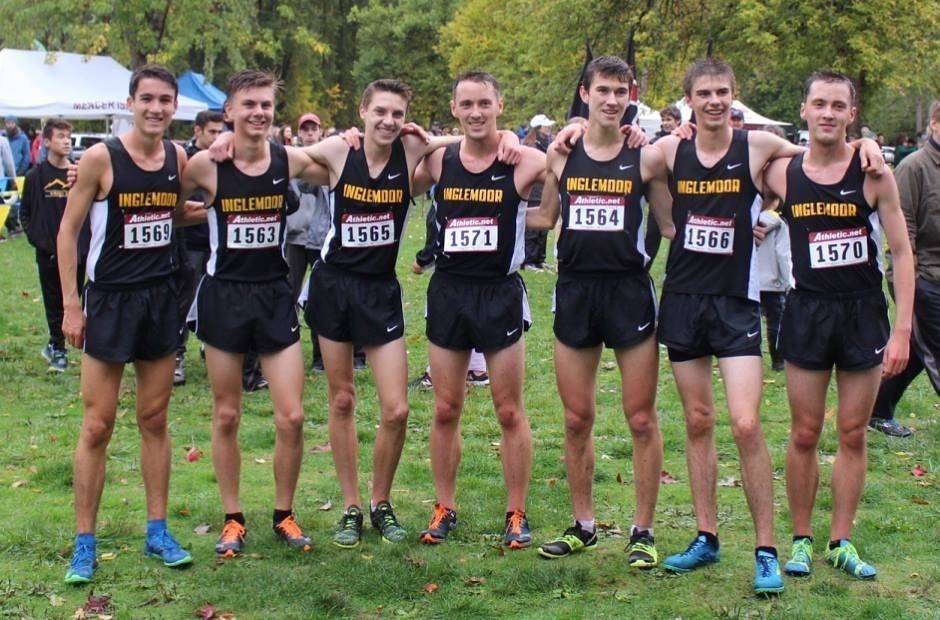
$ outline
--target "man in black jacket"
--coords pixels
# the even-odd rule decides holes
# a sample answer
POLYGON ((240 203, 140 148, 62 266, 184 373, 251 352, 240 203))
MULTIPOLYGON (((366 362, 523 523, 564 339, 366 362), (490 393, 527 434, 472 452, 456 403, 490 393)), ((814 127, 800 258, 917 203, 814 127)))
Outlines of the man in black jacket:
MULTIPOLYGON (((66 120, 54 119, 47 122, 42 133, 47 155, 46 159, 29 170, 26 175, 21 203, 20 218, 30 244, 35 247, 40 282, 50 337, 47 345, 42 349, 41 354, 49 363, 49 371, 64 372, 68 364, 65 342, 62 330, 63 304, 56 252, 56 239, 66 203, 69 189, 66 177, 71 149, 71 126, 66 120)), ((78 290, 82 289, 85 276, 85 261, 89 247, 90 232, 86 220, 79 239, 79 267, 77 271, 78 290)))

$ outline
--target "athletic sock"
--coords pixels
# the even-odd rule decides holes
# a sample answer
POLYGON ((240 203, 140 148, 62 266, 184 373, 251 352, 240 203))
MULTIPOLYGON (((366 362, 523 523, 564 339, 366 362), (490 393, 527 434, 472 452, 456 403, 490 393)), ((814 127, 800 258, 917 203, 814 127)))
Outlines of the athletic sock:
POLYGON ((759 546, 755 548, 755 557, 762 551, 771 554, 775 558, 779 557, 778 556, 776 547, 768 546, 759 546))
POLYGON ((149 538, 157 535, 167 530, 167 526, 166 519, 154 519, 152 520, 148 520, 146 524, 147 530, 147 537, 149 538))
POLYGON ((246 523, 244 515, 242 512, 238 512, 234 513, 226 513, 224 517, 224 521, 234 520, 235 521, 244 527, 246 523))
POLYGON ((76 543, 81 544, 85 546, 96 547, 96 538, 94 533, 78 533, 76 536, 76 543))
POLYGON ((589 520, 576 520, 576 524, 585 532, 591 533, 595 533, 596 527, 596 523, 594 518, 589 520))
POLYGON ((654 539, 654 531, 652 527, 647 528, 645 527, 641 527, 635 524, 631 525, 630 533, 631 537, 637 534, 644 533, 648 534, 649 538, 654 539))
POLYGON ((807 540, 811 545, 813 542, 813 538, 812 536, 804 535, 794 535, 792 539, 794 543, 799 541, 802 540, 807 540))
POLYGON ((709 532, 702 531, 698 531, 698 536, 704 536, 706 541, 707 542, 716 548, 720 547, 719 546, 719 541, 717 535, 709 532))
POLYGON ((273 525, 276 526, 287 517, 292 516, 292 509, 284 510, 277 509, 275 508, 273 512, 273 525))
POLYGON ((836 548, 840 546, 842 540, 844 540, 848 541, 848 539, 840 539, 838 540, 830 540, 828 544, 828 549, 831 550, 836 548))

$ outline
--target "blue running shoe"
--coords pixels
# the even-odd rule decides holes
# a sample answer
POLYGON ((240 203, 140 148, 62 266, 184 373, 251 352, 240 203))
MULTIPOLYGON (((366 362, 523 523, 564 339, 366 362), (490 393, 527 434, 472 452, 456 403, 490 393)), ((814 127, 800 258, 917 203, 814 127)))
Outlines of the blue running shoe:
POLYGON ((187 565, 192 563, 193 559, 190 553, 181 547, 178 543, 166 529, 153 536, 148 536, 145 543, 144 554, 148 557, 162 560, 165 566, 170 567, 177 567, 187 565))
POLYGON ((64 582, 70 584, 85 584, 91 581, 95 570, 98 564, 96 558, 96 546, 94 542, 90 543, 79 541, 77 537, 70 565, 65 577, 64 582))
POLYGON ((861 560, 853 544, 847 539, 841 539, 838 547, 828 550, 827 555, 827 560, 835 567, 841 569, 849 574, 861 579, 869 580, 875 578, 877 574, 875 567, 861 560))
POLYGON ((760 594, 775 594, 783 592, 784 586, 778 560, 772 553, 763 550, 759 550, 756 555, 755 560, 755 575, 753 584, 755 593, 760 594))
POLYGON ((719 546, 709 543, 704 535, 699 535, 688 547, 684 552, 667 557, 663 564, 664 569, 674 572, 685 573, 706 565, 720 561, 719 546))
POLYGON ((808 538, 803 537, 794 541, 792 547, 790 560, 785 564, 784 569, 785 573, 791 576, 800 577, 810 576, 813 553, 812 541, 808 538))

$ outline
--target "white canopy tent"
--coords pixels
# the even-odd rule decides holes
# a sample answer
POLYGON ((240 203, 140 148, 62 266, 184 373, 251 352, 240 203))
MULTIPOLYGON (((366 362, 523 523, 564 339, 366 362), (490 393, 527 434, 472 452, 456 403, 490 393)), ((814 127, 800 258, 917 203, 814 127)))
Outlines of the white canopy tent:
MULTIPOLYGON (((12 115, 29 118, 63 117, 70 119, 97 119, 131 116, 126 103, 131 72, 109 56, 85 56, 81 54, 3 49, 0 53, 0 116, 12 115)), ((174 119, 179 120, 193 120, 198 112, 207 109, 206 103, 179 96, 179 106, 174 119)))

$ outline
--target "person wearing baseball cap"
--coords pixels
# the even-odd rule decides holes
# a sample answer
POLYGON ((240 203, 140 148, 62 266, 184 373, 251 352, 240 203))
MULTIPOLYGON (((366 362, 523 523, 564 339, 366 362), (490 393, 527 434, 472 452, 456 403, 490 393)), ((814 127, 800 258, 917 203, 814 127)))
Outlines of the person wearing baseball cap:
POLYGON ((744 112, 737 108, 732 108, 730 114, 730 123, 733 129, 744 129, 744 112))
MULTIPOLYGON (((525 231, 525 251, 523 269, 537 271, 543 270, 545 266, 548 232, 547 230, 533 230, 525 231)), ((556 123, 544 114, 538 114, 531 118, 529 125, 530 129, 523 141, 524 145, 534 147, 546 153, 552 139, 551 129, 556 123)), ((532 188, 528 201, 531 208, 539 205, 541 201, 542 183, 535 183, 532 188)))

